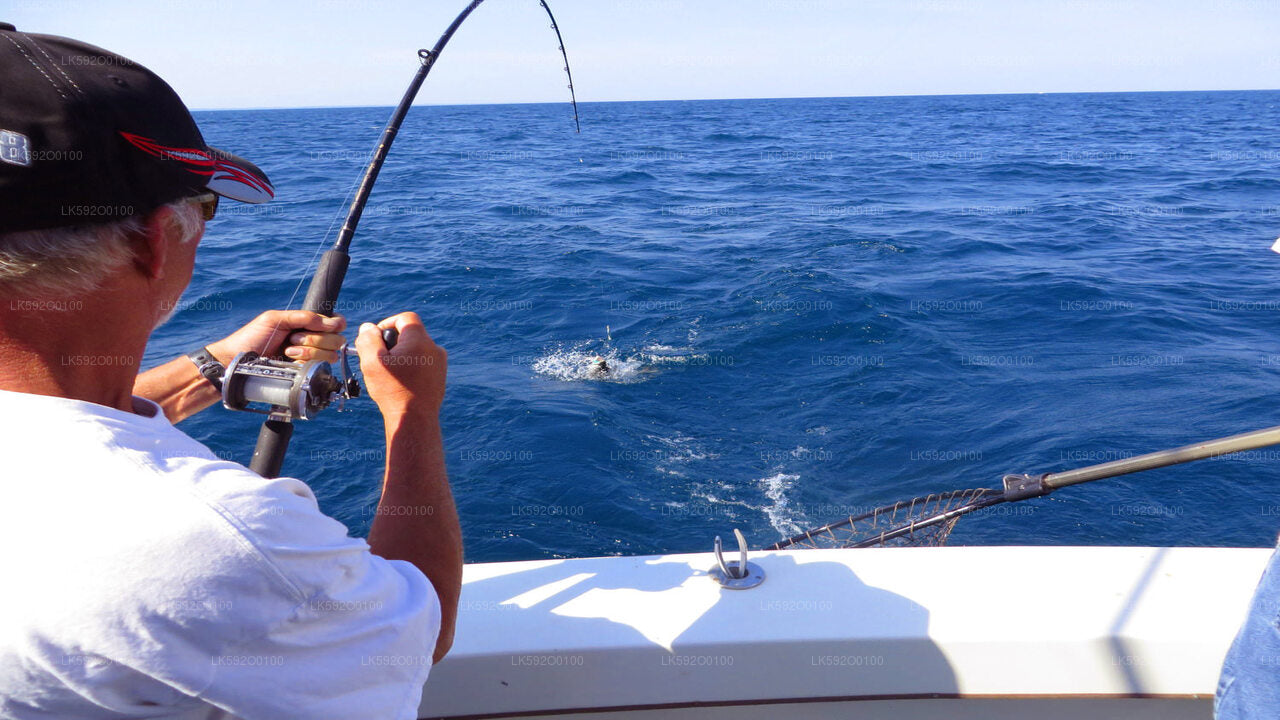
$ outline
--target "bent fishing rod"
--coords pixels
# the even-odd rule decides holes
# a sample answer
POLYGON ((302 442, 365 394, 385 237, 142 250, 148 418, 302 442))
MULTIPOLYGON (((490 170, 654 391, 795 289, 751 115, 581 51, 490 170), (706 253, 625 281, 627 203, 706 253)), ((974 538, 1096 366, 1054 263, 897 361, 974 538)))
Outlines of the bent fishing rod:
POLYGON ((939 493, 901 501, 813 529, 770 545, 765 550, 797 548, 852 548, 944 545, 951 530, 961 516, 997 505, 1040 497, 1062 488, 1112 477, 1227 455, 1280 444, 1280 426, 1268 428, 1076 469, 1039 475, 1021 474, 1004 475, 1001 488, 980 488, 939 493))
MULTIPOLYGON (((266 414, 249 468, 267 478, 278 477, 293 431, 293 420, 310 418, 335 400, 342 401, 358 396, 360 388, 350 369, 346 345, 339 350, 341 377, 335 376, 329 363, 314 361, 300 364, 284 358, 267 358, 254 353, 241 353, 227 368, 223 384, 224 406, 266 414)), ((332 316, 350 261, 350 244, 383 164, 417 93, 443 50, 460 26, 484 0, 472 0, 441 35, 432 49, 417 51, 420 64, 409 86, 384 129, 376 149, 362 177, 343 224, 332 247, 323 254, 307 291, 302 309, 332 316)), ((556 35, 568 80, 576 132, 580 132, 579 116, 570 68, 559 27, 545 0, 539 0, 556 35)), ((396 330, 388 329, 383 332, 384 341, 390 350, 397 340, 396 330)))

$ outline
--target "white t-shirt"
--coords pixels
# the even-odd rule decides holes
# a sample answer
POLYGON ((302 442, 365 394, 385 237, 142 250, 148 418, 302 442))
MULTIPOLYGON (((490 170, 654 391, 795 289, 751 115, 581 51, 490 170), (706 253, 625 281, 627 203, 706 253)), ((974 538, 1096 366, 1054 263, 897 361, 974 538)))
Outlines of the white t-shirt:
POLYGON ((264 479, 239 464, 218 460, 209 449, 173 427, 154 403, 134 397, 135 414, 76 400, 0 391, 0 686, 0 718, 100 718, 130 717, 284 719, 415 718, 441 621, 439 600, 425 576, 410 563, 373 556, 364 540, 348 537, 346 526, 320 512, 309 486, 293 478, 264 479))

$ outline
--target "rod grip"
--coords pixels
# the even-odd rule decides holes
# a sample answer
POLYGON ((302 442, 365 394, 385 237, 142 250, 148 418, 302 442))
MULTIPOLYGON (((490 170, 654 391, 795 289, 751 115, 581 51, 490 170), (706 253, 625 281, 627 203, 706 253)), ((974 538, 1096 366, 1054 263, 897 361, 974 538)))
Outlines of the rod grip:
POLYGON ((328 316, 334 315, 333 309, 340 292, 350 260, 349 254, 344 251, 330 249, 325 252, 313 277, 303 305, 302 309, 328 316))
POLYGON ((294 427, 291 422, 269 419, 263 423, 249 468, 265 478, 274 478, 279 476, 283 462, 294 427))

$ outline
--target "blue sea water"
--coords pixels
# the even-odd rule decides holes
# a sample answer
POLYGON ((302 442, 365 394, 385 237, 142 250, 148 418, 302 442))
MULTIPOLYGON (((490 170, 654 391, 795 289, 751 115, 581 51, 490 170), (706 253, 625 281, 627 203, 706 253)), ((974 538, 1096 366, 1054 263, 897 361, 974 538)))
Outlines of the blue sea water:
MULTIPOLYGON (((580 136, 567 105, 422 106, 410 112, 357 232, 340 308, 353 323, 416 310, 451 356, 444 422, 448 463, 471 561, 707 550, 713 536, 740 526, 755 546, 869 507, 934 491, 996 486, 1005 472, 1053 472, 1280 423, 1280 256, 1267 250, 1280 231, 1280 91, 604 103, 583 105, 580 136), (605 380, 585 374, 585 360, 607 355, 616 372, 605 380)), ((260 163, 278 185, 278 200, 263 206, 224 205, 207 232, 183 309, 153 338, 149 365, 230 332, 262 310, 300 304, 296 290, 340 214, 390 108, 198 112, 207 140, 260 163)), ((1270 545, 1280 527, 1280 448, 1092 483, 961 520, 951 544, 1270 545)), ((362 535, 369 527, 382 473, 382 431, 376 408, 366 399, 299 426, 284 471, 310 482, 325 509, 362 535)), ((180 426, 224 456, 247 463, 260 417, 216 408, 180 426)))

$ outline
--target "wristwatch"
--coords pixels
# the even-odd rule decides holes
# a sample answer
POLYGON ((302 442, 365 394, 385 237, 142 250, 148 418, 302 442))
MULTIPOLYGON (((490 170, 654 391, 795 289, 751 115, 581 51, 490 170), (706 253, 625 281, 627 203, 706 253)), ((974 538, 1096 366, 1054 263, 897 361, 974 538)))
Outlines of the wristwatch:
POLYGON ((205 346, 186 355, 193 362, 202 376, 206 379, 220 392, 222 391, 222 380, 225 373, 225 366, 221 364, 205 346))

